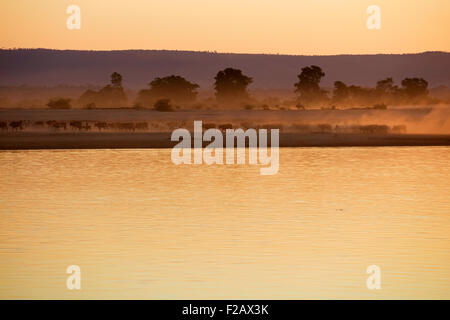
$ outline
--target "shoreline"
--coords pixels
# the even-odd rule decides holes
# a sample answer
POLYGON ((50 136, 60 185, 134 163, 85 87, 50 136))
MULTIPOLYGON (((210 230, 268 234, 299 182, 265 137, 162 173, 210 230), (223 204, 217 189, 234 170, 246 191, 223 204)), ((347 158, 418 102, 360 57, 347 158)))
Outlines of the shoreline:
MULTIPOLYGON (((141 148, 156 149, 173 148, 179 141, 170 141, 171 133, 167 132, 139 133, 110 133, 106 132, 76 133, 34 133, 18 132, 16 133, 0 133, 0 150, 28 150, 51 149, 126 149, 141 148)), ((381 147, 404 146, 450 146, 450 135, 436 134, 362 134, 344 133, 340 134, 332 133, 280 133, 279 145, 281 148, 294 147, 381 147)), ((211 142, 204 142, 203 147, 207 146, 211 142)), ((270 147, 270 137, 268 141, 270 147)))

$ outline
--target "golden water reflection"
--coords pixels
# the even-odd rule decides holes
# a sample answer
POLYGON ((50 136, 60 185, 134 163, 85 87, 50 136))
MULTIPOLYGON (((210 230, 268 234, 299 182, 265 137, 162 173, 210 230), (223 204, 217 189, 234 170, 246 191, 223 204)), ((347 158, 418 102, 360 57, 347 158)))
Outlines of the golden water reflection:
POLYGON ((254 299, 309 298, 450 298, 450 147, 394 147, 390 148, 312 148, 280 149, 280 172, 273 176, 260 176, 258 166, 240 165, 193 165, 175 166, 170 160, 170 150, 61 150, 0 152, 0 298, 102 298, 195 299, 250 298, 254 299), (81 266, 82 290, 67 290, 65 269, 72 264, 81 266), (382 273, 381 290, 368 290, 366 268, 373 264, 380 266, 382 273))

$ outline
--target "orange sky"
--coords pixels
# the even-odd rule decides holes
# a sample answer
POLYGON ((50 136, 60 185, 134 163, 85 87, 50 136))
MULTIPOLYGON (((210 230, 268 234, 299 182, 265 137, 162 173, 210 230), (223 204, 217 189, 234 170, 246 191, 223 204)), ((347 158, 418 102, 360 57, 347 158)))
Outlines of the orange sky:
POLYGON ((0 7, 1 48, 14 48, 12 47, 106 50, 119 49, 167 49, 228 52, 306 54, 378 53, 409 53, 427 51, 450 51, 450 0, 227 0, 35 0, 1 0, 0 7), (81 30, 67 30, 66 25, 66 7, 72 3, 81 7, 81 30), (381 30, 370 30, 366 28, 367 7, 374 4, 381 7, 381 30))

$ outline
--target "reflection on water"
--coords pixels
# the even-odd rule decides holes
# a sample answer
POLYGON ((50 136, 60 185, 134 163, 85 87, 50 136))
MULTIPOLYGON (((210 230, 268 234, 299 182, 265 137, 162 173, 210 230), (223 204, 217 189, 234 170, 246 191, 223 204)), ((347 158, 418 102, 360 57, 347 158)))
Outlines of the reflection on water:
POLYGON ((280 172, 273 176, 260 176, 259 167, 250 165, 176 166, 170 160, 170 150, 81 150, 0 152, 0 298, 259 298, 450 298, 450 147, 394 148, 318 148, 280 149, 280 172), (80 292, 66 289, 66 267, 73 264, 81 266, 82 283, 80 292), (382 290, 368 290, 366 286, 366 267, 373 264, 380 266, 382 273, 382 290))

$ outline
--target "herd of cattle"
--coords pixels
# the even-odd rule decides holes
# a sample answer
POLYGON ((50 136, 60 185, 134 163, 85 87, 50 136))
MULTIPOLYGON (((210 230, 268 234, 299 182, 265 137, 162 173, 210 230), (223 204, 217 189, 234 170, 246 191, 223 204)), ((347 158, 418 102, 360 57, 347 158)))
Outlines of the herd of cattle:
MULTIPOLYGON (((95 131, 99 132, 108 131, 127 131, 131 132, 140 131, 152 131, 159 132, 170 131, 179 128, 185 128, 192 130, 192 122, 188 123, 184 121, 162 123, 150 122, 117 122, 95 121, 58 121, 54 120, 44 121, 38 121, 21 120, 17 121, 0 121, 0 131, 38 130, 63 131, 69 130, 76 131, 95 131)), ((236 124, 226 123, 217 124, 213 123, 203 123, 203 129, 206 130, 212 128, 216 128, 224 132, 227 129, 234 129, 241 128, 245 130, 249 128, 260 129, 279 129, 283 132, 314 133, 350 133, 373 134, 406 133, 406 126, 402 125, 396 125, 391 127, 386 125, 342 125, 320 124, 313 124, 293 123, 288 125, 278 124, 273 124, 253 125, 246 123, 240 123, 236 124)))
POLYGON ((128 131, 145 130, 149 130, 149 124, 146 122, 114 122, 92 121, 58 121, 54 120, 44 121, 37 121, 22 120, 18 121, 0 121, 0 130, 8 130, 17 131, 27 129, 48 129, 56 131, 62 130, 66 130, 89 131, 93 129, 98 131, 109 130, 124 130, 128 131))

